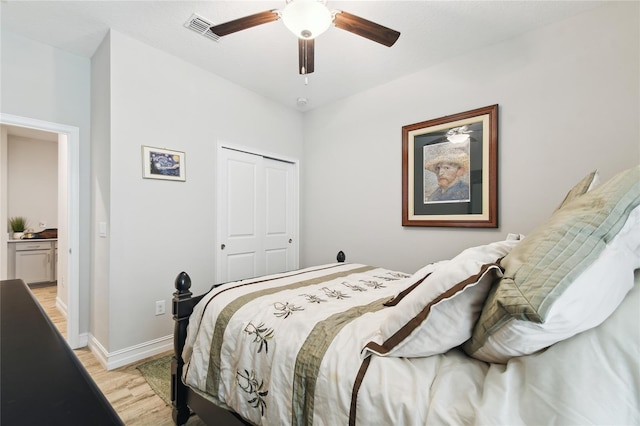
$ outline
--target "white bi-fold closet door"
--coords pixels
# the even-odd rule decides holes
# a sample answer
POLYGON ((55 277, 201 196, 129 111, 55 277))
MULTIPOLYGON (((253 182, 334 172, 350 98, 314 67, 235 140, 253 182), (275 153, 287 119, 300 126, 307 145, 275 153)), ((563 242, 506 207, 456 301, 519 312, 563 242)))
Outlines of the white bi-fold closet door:
POLYGON ((296 163, 220 146, 219 152, 220 160, 218 201, 217 282, 220 283, 298 269, 298 180, 296 163))

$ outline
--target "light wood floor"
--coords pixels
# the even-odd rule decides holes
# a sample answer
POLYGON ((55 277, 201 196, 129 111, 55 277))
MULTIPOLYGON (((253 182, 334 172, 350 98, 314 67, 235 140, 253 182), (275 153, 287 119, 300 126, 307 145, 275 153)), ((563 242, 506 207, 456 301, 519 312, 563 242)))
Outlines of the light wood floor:
MULTIPOLYGON (((136 426, 151 425, 155 426, 174 425, 171 415, 171 408, 153 391, 137 369, 137 365, 148 360, 109 371, 105 370, 98 360, 88 348, 81 348, 74 351, 83 365, 126 425, 136 426)), ((57 286, 52 286, 31 289, 47 314, 58 329, 66 337, 66 319, 58 310, 55 305, 57 286)), ((191 418, 187 425, 198 422, 198 418, 191 418)), ((161 354, 156 357, 167 355, 161 354)))

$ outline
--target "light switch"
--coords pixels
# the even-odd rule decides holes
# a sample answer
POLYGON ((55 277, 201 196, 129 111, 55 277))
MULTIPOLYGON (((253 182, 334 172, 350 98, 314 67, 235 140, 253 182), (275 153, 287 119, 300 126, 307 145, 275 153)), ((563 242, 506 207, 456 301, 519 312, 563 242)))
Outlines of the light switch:
POLYGON ((99 237, 104 238, 108 237, 107 236, 107 226, 106 222, 99 222, 99 237))

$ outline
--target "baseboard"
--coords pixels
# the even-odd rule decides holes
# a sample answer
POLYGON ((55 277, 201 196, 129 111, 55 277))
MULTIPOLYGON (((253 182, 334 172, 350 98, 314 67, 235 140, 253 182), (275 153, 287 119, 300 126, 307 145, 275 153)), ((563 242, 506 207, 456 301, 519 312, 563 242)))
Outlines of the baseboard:
POLYGON ((78 337, 79 341, 78 342, 79 348, 86 347, 88 346, 89 336, 89 334, 87 333, 80 333, 78 337))
POLYGON ((57 286, 57 281, 52 281, 54 282, 45 282, 31 283, 27 284, 29 288, 39 288, 46 287, 57 286))
MULTIPOLYGON (((89 333, 79 333, 78 338, 77 345, 72 349, 82 348, 88 346, 89 337, 89 333)), ((59 297, 56 297, 56 309, 68 320, 68 315, 67 306, 59 297)))
POLYGON ((111 370, 166 352, 173 350, 173 335, 164 336, 164 337, 127 348, 109 353, 92 334, 88 336, 88 347, 104 367, 106 370, 111 370))
POLYGON ((61 314, 67 319, 68 317, 67 305, 58 297, 56 297, 56 307, 61 314))

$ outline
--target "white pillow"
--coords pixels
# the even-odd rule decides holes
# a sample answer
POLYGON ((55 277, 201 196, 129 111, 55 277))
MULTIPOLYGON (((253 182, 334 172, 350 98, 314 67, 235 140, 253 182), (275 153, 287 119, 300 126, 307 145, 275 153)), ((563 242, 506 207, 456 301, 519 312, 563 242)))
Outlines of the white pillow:
POLYGON ((411 281, 418 284, 399 294, 397 298, 387 303, 393 306, 389 311, 375 338, 364 347, 363 356, 374 354, 381 356, 404 357, 420 357, 443 353, 461 344, 470 337, 489 289, 497 276, 501 275, 501 268, 495 263, 520 242, 515 239, 467 249, 453 259, 425 267, 416 273, 411 281))

